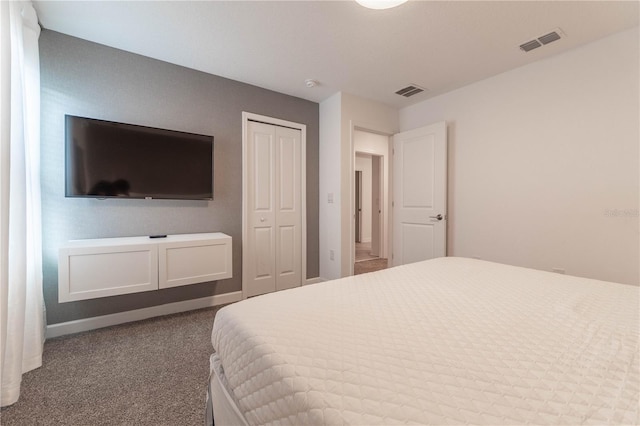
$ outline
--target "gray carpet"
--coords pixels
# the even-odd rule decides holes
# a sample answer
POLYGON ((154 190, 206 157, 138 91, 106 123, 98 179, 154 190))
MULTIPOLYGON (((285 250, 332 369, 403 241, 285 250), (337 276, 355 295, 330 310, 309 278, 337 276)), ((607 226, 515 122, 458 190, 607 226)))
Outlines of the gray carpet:
POLYGON ((354 275, 377 271, 387 268, 387 259, 383 258, 377 258, 373 260, 355 262, 354 267, 354 275))
POLYGON ((152 319, 49 340, 45 343, 43 367, 23 375, 20 400, 12 406, 3 408, 0 414, 1 426, 20 425, 202 425, 204 421, 205 398, 209 369, 209 357, 212 352, 210 336, 214 315, 220 307, 216 307, 152 319))

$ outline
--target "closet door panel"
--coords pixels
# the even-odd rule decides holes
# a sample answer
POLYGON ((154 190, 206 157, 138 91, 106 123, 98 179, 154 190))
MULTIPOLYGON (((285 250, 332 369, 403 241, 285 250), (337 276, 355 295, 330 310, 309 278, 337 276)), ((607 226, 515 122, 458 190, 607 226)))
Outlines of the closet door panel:
POLYGON ((275 209, 276 157, 275 130, 274 126, 253 122, 249 122, 249 140, 247 145, 248 189, 248 247, 242 248, 248 251, 248 256, 244 256, 244 261, 250 263, 245 270, 249 275, 246 279, 248 284, 246 293, 248 297, 275 291, 276 287, 276 276, 274 272, 276 259, 276 240, 275 235, 276 213, 275 209))
POLYGON ((301 285, 301 195, 301 131, 277 126, 276 131, 277 171, 276 190, 276 225, 278 229, 276 245, 276 289, 279 290, 297 287, 301 285))

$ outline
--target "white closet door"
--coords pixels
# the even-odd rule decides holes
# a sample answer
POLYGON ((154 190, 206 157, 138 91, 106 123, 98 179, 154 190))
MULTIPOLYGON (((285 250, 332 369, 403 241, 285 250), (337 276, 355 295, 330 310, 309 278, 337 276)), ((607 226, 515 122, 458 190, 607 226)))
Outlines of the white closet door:
POLYGON ((276 172, 275 155, 275 127, 257 122, 249 122, 249 137, 247 147, 248 209, 248 246, 242 249, 248 251, 248 256, 244 257, 251 264, 245 269, 249 274, 247 281, 247 297, 253 296, 274 291, 276 287, 275 268, 276 252, 274 194, 276 172))
POLYGON ((248 137, 246 162, 248 185, 247 213, 248 229, 247 247, 242 248, 248 252, 242 257, 248 264, 244 270, 247 275, 243 280, 245 284, 245 296, 249 297, 301 285, 301 166, 300 131, 252 121, 248 123, 248 137))
POLYGON ((301 286, 301 175, 301 134, 299 130, 281 127, 275 127, 276 139, 276 189, 275 195, 276 215, 276 290, 286 289, 301 286))

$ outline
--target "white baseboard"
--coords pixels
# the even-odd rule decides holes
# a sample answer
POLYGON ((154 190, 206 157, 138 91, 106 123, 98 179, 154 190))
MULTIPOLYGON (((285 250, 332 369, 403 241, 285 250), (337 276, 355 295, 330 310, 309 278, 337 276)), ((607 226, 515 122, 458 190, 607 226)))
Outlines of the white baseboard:
POLYGON ((242 298, 242 291, 228 293, 202 298, 172 303, 129 311, 101 316, 88 318, 50 325, 46 326, 46 338, 51 338, 125 323, 142 320, 154 317, 177 313, 240 301, 242 298))
POLYGON ((306 285, 319 283, 325 281, 327 281, 326 280, 320 277, 316 277, 314 278, 306 279, 305 283, 302 285, 306 285))

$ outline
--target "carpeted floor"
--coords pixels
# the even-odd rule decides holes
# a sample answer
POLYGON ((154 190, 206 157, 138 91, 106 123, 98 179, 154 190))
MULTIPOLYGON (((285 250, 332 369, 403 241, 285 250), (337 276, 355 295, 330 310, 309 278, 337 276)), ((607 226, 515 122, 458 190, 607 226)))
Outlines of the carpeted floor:
POLYGON ((383 258, 377 258, 373 260, 355 262, 354 267, 354 275, 377 271, 387 268, 387 259, 383 258))
POLYGON ((210 336, 214 315, 220 307, 216 307, 152 319, 49 340, 44 344, 44 366, 23 375, 20 400, 12 406, 3 408, 0 414, 1 426, 20 425, 202 425, 204 421, 205 399, 209 370, 209 357, 212 352, 210 336))

